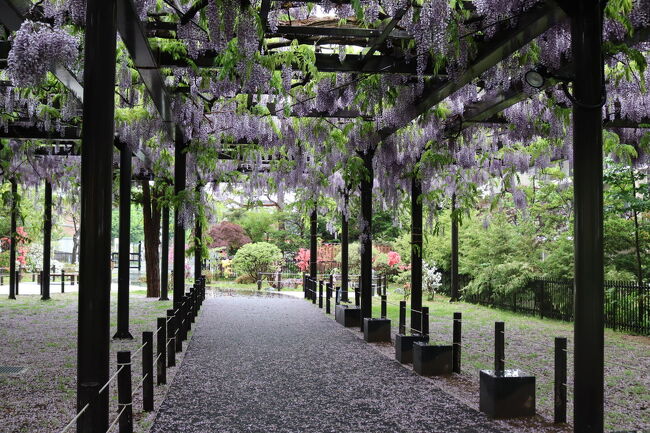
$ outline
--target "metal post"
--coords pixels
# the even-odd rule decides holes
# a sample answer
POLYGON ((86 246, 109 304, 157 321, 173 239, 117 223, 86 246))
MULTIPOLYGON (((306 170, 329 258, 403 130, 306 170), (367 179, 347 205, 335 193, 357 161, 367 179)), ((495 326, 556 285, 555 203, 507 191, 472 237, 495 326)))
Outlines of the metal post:
POLYGON ((451 199, 451 296, 450 301, 458 301, 459 297, 459 285, 458 264, 459 254, 458 231, 458 222, 456 204, 456 195, 454 192, 451 199))
POLYGON ((417 175, 413 175, 411 183, 411 293, 410 297, 411 311, 411 324, 412 332, 420 333, 422 331, 420 327, 422 322, 421 318, 422 300, 422 232, 423 217, 422 198, 422 185, 421 180, 417 178, 417 175))
POLYGON ((314 278, 310 283, 311 293, 311 299, 313 304, 315 305, 317 302, 317 282, 314 278))
POLYGON ((456 311, 453 315, 453 372, 459 374, 461 373, 461 359, 462 337, 462 313, 456 311))
POLYGON ((142 241, 139 241, 138 244, 138 272, 142 271, 141 270, 142 254, 142 241))
POLYGON ((361 277, 359 277, 357 285, 354 289, 355 295, 355 306, 359 306, 360 304, 360 291, 361 281, 361 277))
MULTIPOLYGON (((180 306, 185 292, 185 231, 182 223, 179 205, 174 208, 174 244, 173 281, 173 302, 175 310, 180 306)), ((186 184, 186 164, 185 141, 183 134, 179 127, 176 127, 175 148, 175 160, 174 183, 175 193, 177 197, 185 190, 186 184)))
POLYGON ((61 293, 65 293, 65 270, 63 269, 61 269, 61 293))
POLYGON ((153 333, 149 331, 145 331, 142 335, 143 346, 142 353, 142 364, 143 386, 143 411, 149 412, 154 410, 154 398, 153 375, 153 333))
POLYGON ((113 338, 116 339, 134 339, 129 330, 129 302, 130 268, 130 253, 131 239, 130 235, 131 225, 131 187, 132 165, 132 152, 125 143, 119 143, 120 149, 120 171, 119 194, 119 235, 118 258, 118 283, 117 306, 117 330, 113 338))
POLYGON ((558 337, 555 340, 555 362, 554 385, 554 423, 565 423, 567 420, 567 339, 558 337))
POLYGON ((429 307, 422 307, 422 313, 421 334, 424 336, 429 336, 429 307))
POLYGON ((386 296, 384 293, 382 296, 381 294, 381 318, 384 319, 385 319, 387 315, 387 311, 386 296))
POLYGON ((363 159, 365 172, 361 180, 360 190, 361 198, 361 215, 360 240, 361 256, 360 260, 361 264, 361 273, 360 278, 362 283, 360 287, 361 295, 361 314, 360 327, 363 332, 363 327, 364 319, 372 317, 372 219, 372 190, 374 177, 373 162, 374 150, 368 149, 365 153, 361 155, 363 159))
POLYGON ((42 300, 46 300, 50 299, 50 274, 49 270, 51 263, 51 239, 52 217, 52 186, 50 182, 45 181, 44 200, 43 238, 43 270, 41 273, 41 282, 42 300))
MULTIPOLYGON (((114 136, 114 115, 116 52, 116 0, 87 0, 86 5, 83 124, 81 154, 81 200, 79 300, 78 316, 77 411, 81 410, 90 401, 87 389, 105 384, 109 377, 110 313, 110 296, 111 274, 110 264, 111 240, 112 172, 114 136)), ((77 427, 77 433, 104 433, 108 427, 109 393, 105 392, 95 398, 88 411, 89 424, 79 420, 77 427)))
POLYGON ((10 236, 9 281, 9 299, 16 299, 16 289, 17 285, 16 270, 16 265, 17 223, 18 209, 17 202, 18 198, 17 183, 13 177, 10 181, 11 183, 11 207, 10 236))
MULTIPOLYGON (((309 261, 310 278, 315 282, 317 279, 317 253, 318 255, 317 246, 317 211, 315 207, 310 214, 310 263, 309 261)), ((316 296, 312 293, 314 300, 316 296)), ((315 290, 315 284, 314 287, 315 290)))
MULTIPOLYGON (((202 268, 201 270, 202 262, 202 227, 200 215, 198 212, 195 216, 195 240, 194 257, 195 261, 194 276, 196 282, 201 278, 202 268)), ((200 203, 202 185, 201 187, 200 182, 196 187, 196 192, 198 200, 200 203)))
POLYGON ((332 288, 332 284, 331 282, 327 284, 326 289, 326 314, 331 314, 331 306, 332 288))
MULTIPOLYGON (((341 302, 348 302, 349 265, 349 225, 348 218, 345 213, 342 213, 341 245, 341 302)), ((346 211, 347 212, 349 198, 346 193, 344 196, 346 211)))
POLYGON ((175 366, 176 340, 176 328, 175 323, 174 310, 167 310, 167 331, 168 345, 167 349, 168 355, 167 366, 171 367, 175 366))
POLYGON ((399 334, 405 335, 406 333, 406 301, 400 301, 399 306, 399 334))
POLYGON ((166 384, 166 375, 167 355, 166 350, 167 346, 166 329, 167 322, 165 317, 157 319, 157 366, 157 385, 166 384))
POLYGON ((318 294, 318 300, 319 308, 323 309, 323 280, 321 280, 319 281, 318 294))
POLYGON ((589 0, 577 0, 567 5, 571 18, 573 64, 580 66, 574 70, 576 75, 573 85, 573 114, 574 198, 575 310, 574 334, 574 432, 602 433, 604 429, 604 285, 603 242, 602 111, 604 78, 602 49, 603 11, 604 2, 589 0))
POLYGON ((132 380, 131 351, 119 351, 117 354, 117 367, 119 370, 117 379, 118 393, 118 414, 121 414, 119 420, 119 433, 133 433, 132 396, 132 380))
POLYGON ((304 272, 303 274, 303 286, 304 298, 306 299, 308 298, 307 281, 307 276, 304 272))
POLYGON ((504 322, 495 322, 495 344, 494 361, 495 371, 503 371, 505 368, 505 361, 504 338, 504 322))
POLYGON ((165 204, 162 208, 162 231, 161 254, 161 291, 160 300, 163 301, 168 300, 168 286, 169 264, 169 207, 165 204))

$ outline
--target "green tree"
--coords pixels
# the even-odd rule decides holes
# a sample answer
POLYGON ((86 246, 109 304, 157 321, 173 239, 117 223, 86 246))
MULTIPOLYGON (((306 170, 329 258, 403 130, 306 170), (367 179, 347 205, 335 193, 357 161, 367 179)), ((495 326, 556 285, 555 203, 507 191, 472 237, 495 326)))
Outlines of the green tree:
POLYGON ((258 279, 258 273, 264 273, 273 271, 273 266, 282 259, 282 254, 279 248, 272 244, 265 242, 259 242, 257 243, 251 243, 244 245, 238 249, 233 259, 233 264, 237 272, 245 275, 254 281, 258 279))

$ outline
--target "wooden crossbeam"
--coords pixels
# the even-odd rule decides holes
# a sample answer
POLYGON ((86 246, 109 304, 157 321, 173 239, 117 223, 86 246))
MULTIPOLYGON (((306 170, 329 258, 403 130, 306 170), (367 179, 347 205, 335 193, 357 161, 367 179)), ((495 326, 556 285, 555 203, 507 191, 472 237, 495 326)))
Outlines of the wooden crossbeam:
POLYGON ((159 69, 159 65, 153 55, 149 42, 137 13, 133 0, 117 0, 117 29, 131 57, 135 67, 140 75, 155 106, 162 120, 168 135, 173 139, 175 130, 171 115, 171 102, 164 85, 164 79, 159 69))
POLYGON ((566 18, 565 14, 557 5, 549 3, 542 3, 532 8, 519 17, 516 27, 502 30, 480 48, 477 55, 460 75, 440 83, 427 83, 423 96, 416 102, 413 115, 401 124, 383 128, 379 131, 381 138, 386 138, 409 123, 414 119, 426 112, 430 109, 486 71, 527 44, 553 26, 566 18))
MULTIPOLYGON (((522 80, 516 80, 510 87, 486 99, 473 104, 466 108, 462 118, 462 125, 450 125, 449 129, 456 132, 476 123, 493 123, 499 119, 498 114, 504 110, 528 98, 530 94, 524 93, 524 85, 522 80)), ((627 46, 631 46, 641 42, 650 40, 650 26, 636 29, 631 36, 627 36, 622 40, 616 42, 627 46)), ((566 62, 555 74, 559 76, 571 76, 574 67, 572 62, 566 62)), ((604 123, 609 127, 620 127, 629 128, 639 127, 620 119, 609 123, 604 123)), ((549 79, 539 91, 542 91, 558 83, 553 79, 549 79)))

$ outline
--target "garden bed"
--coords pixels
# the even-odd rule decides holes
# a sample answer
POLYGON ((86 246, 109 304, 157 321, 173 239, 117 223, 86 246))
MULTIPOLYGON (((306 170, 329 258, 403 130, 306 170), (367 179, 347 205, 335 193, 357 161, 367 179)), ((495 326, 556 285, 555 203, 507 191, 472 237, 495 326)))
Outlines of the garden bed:
MULTIPOLYGON (((15 301, 0 298, 0 341, 4 342, 0 356, 0 365, 23 366, 28 368, 23 374, 12 376, 0 375, 0 424, 4 433, 48 433, 60 431, 76 415, 77 293, 53 294, 52 300, 44 302, 36 295, 19 296, 15 301)), ((110 371, 112 375, 116 370, 116 351, 121 350, 130 350, 134 353, 140 345, 143 331, 155 331, 157 317, 165 317, 167 309, 171 308, 171 301, 159 301, 154 298, 146 298, 144 290, 132 290, 130 299, 131 331, 134 341, 111 341, 110 371)), ((134 395, 134 431, 142 433, 148 431, 155 415, 142 413, 142 395, 140 390, 134 395)), ((135 392, 141 378, 141 352, 133 357, 133 388, 135 392)), ((110 389, 110 421, 115 418, 117 410, 117 388, 114 382, 110 389)), ((115 332, 117 295, 114 291, 111 297, 111 335, 115 332)), ((167 386, 154 386, 155 408, 158 408, 166 392, 167 386)), ((172 367, 167 374, 167 384, 172 381, 177 369, 172 367)))

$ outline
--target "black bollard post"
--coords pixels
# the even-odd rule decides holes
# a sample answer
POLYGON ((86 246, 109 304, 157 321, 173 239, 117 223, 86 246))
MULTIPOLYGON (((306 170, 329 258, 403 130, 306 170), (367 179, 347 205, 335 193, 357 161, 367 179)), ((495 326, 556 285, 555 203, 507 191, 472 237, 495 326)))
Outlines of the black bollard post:
POLYGON ((132 386, 131 351, 119 351, 117 354, 117 366, 119 370, 117 379, 118 391, 118 414, 121 414, 119 420, 119 433, 133 433, 132 396, 132 386))
POLYGON ((303 273, 303 286, 304 298, 307 299, 308 297, 307 282, 307 278, 305 273, 303 273))
POLYGON ((64 269, 61 269, 61 293, 65 293, 65 273, 64 269))
POLYGON ((461 373, 461 353, 462 331, 462 313, 456 311, 453 315, 453 353, 452 357, 453 361, 453 372, 459 374, 461 373))
POLYGON ((387 301, 385 293, 381 295, 381 318, 384 319, 386 318, 387 314, 387 301))
POLYGON ((21 277, 20 270, 16 270, 15 287, 15 295, 19 295, 19 285, 21 277))
POLYGON ((505 366, 504 333, 504 322, 495 322, 495 356, 494 361, 495 371, 502 371, 505 369, 504 364, 505 366))
POLYGON ((142 342, 144 346, 142 350, 142 364, 143 386, 143 411, 150 412, 154 410, 154 396, 153 373, 153 333, 149 331, 145 331, 142 335, 142 342))
POLYGON ((198 313, 197 305, 196 288, 192 288, 190 292, 190 296, 191 302, 190 301, 191 309, 191 323, 195 323, 195 320, 198 313))
POLYGON ((332 286, 331 282, 328 282, 326 288, 326 314, 331 314, 331 304, 332 290, 332 286))
POLYGON ((323 307, 323 280, 321 280, 319 281, 318 294, 318 300, 319 308, 322 309, 323 307))
POLYGON ((566 423, 567 419, 567 339, 558 337, 555 340, 555 360, 554 395, 554 423, 566 423))
POLYGON ((186 328, 185 339, 187 339, 187 332, 188 334, 190 330, 191 332, 192 316, 193 307, 192 304, 192 300, 191 296, 189 292, 186 292, 185 295, 186 304, 185 311, 185 320, 186 328))
POLYGON ((175 325, 174 310, 167 310, 167 345, 168 343, 167 350, 168 355, 167 366, 171 367, 175 366, 175 362, 176 342, 175 336, 176 330, 175 325))
POLYGON ((355 306, 359 306, 360 304, 360 288, 361 287, 357 286, 354 288, 355 294, 355 306))
POLYGON ((402 335, 406 334, 406 301, 400 301, 399 308, 399 334, 403 334, 402 335))
POLYGON ((424 336, 429 336, 429 307, 422 307, 421 312, 422 310, 421 321, 422 319, 421 330, 421 334, 424 336))
POLYGON ((262 283, 261 276, 258 272, 257 287, 258 291, 260 291, 262 287, 262 283))
POLYGON ((157 379, 157 385, 166 384, 166 370, 167 358, 166 349, 167 345, 166 330, 166 317, 157 319, 157 379))
POLYGON ((317 281, 316 279, 312 279, 311 282, 310 286, 312 291, 311 293, 312 297, 312 303, 315 305, 317 302, 317 281))

